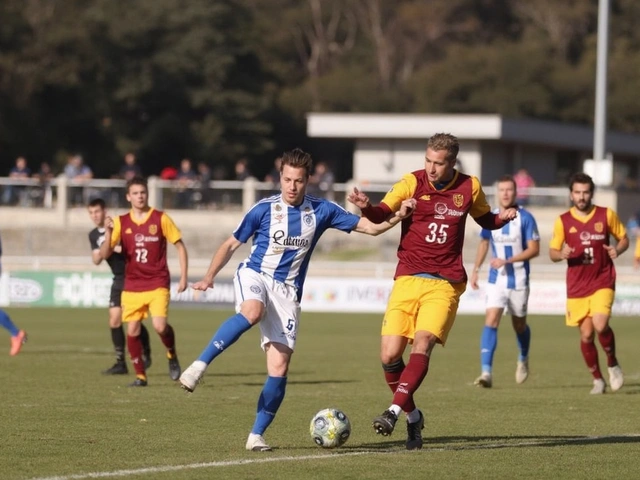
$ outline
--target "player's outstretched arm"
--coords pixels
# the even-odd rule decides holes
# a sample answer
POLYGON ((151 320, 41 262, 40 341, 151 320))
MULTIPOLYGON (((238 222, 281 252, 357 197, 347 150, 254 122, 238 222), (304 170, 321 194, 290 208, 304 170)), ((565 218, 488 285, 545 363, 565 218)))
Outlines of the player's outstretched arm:
POLYGON ((213 288, 214 280, 219 271, 227 264, 232 257, 234 253, 242 243, 232 235, 221 245, 214 255, 210 265, 203 279, 191 285, 193 289, 205 291, 209 288, 213 288))
POLYGON ((188 277, 188 254, 186 246, 182 240, 179 240, 174 244, 178 252, 179 263, 181 272, 180 279, 178 287, 178 293, 185 291, 187 287, 188 277))
POLYGON ((416 205, 416 200, 412 198, 403 201, 399 209, 396 213, 391 215, 382 223, 375 223, 362 216, 354 231, 374 236, 380 235, 393 227, 412 214, 416 205))

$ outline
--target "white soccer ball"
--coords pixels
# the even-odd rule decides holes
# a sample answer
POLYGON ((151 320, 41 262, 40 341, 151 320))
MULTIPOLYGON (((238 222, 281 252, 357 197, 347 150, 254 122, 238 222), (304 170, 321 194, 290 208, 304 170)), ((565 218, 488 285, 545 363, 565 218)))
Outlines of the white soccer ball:
POLYGON ((322 410, 315 414, 311 421, 310 428, 310 433, 312 438, 317 445, 326 448, 335 448, 344 444, 350 436, 351 430, 350 422, 345 413, 340 410, 332 408, 322 410))

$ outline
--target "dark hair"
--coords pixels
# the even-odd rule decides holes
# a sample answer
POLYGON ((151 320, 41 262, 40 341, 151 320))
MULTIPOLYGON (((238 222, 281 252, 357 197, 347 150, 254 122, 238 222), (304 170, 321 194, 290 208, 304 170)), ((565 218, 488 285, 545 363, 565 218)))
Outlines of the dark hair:
POLYGON ((428 139, 427 147, 434 151, 446 150, 447 152, 446 159, 450 161, 456 161, 459 150, 459 141, 454 135, 446 133, 436 133, 428 139))
POLYGON ((107 208, 106 207, 106 204, 104 200, 101 198, 94 198, 89 202, 88 207, 94 207, 98 206, 103 209, 107 208))
POLYGON ((588 184, 590 187, 590 193, 593 193, 595 189, 595 185, 593 181, 592 177, 587 174, 582 172, 579 172, 572 175, 569 180, 569 187, 570 193, 573 189, 575 183, 582 184, 588 184))
POLYGON ((126 191, 128 192, 131 186, 136 185, 141 185, 145 187, 145 189, 149 189, 148 188, 147 180, 144 177, 140 176, 135 176, 126 182, 126 191))
POLYGON ((296 168, 304 168, 306 171, 306 176, 309 177, 313 169, 313 163, 311 155, 299 148, 294 149, 283 153, 284 154, 280 157, 282 160, 280 171, 282 173, 284 166, 287 165, 296 168))

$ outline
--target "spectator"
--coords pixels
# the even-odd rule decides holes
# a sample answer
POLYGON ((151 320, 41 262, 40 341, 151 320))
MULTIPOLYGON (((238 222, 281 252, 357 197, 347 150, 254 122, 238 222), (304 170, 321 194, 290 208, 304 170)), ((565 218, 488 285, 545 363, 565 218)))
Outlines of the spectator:
POLYGON ((252 174, 248 166, 248 160, 245 158, 237 160, 235 167, 235 180, 239 180, 243 181, 252 176, 252 174))
POLYGON ((176 179, 178 173, 177 169, 171 166, 166 166, 168 167, 163 168, 160 173, 160 178, 163 180, 172 180, 176 179))
POLYGON ((318 162, 315 167, 314 173, 309 180, 309 194, 315 196, 330 199, 328 200, 333 200, 333 185, 335 180, 333 172, 329 167, 326 162, 318 162))
POLYGON ((89 166, 84 164, 82 156, 77 154, 69 157, 68 162, 64 170, 64 174, 74 185, 69 190, 69 202, 71 206, 84 206, 85 202, 84 199, 85 193, 88 198, 88 192, 85 192, 85 188, 76 185, 86 183, 93 178, 93 173, 89 166))
POLYGON ((177 173, 176 178, 177 185, 176 190, 176 208, 185 209, 192 207, 192 196, 194 192, 194 186, 196 186, 197 176, 192 167, 191 159, 185 158, 180 162, 180 167, 177 173))
MULTIPOLYGON (((13 205, 19 201, 20 199, 22 204, 25 202, 26 186, 22 185, 7 185, 3 193, 3 204, 8 205, 13 205)), ((15 160, 15 166, 10 169, 9 178, 17 180, 27 179, 31 177, 31 170, 28 168, 26 158, 21 156, 15 160)))
POLYGON ((521 206, 527 206, 530 201, 530 194, 529 189, 535 187, 535 182, 533 178, 526 169, 522 168, 517 171, 513 178, 516 184, 517 192, 517 203, 521 206))
POLYGON ((137 163, 137 159, 135 154, 131 152, 127 152, 124 157, 124 163, 120 169, 118 173, 118 177, 127 181, 131 179, 136 176, 142 176, 141 169, 137 163))
POLYGON ((48 162, 42 162, 38 171, 32 176, 39 181, 39 186, 32 191, 32 197, 37 205, 40 205, 48 207, 52 207, 52 195, 51 182, 54 178, 54 174, 48 162))
POLYGON ((198 190, 194 194, 194 200, 205 207, 209 205, 211 201, 211 190, 209 186, 212 179, 212 173, 211 169, 206 162, 199 162, 197 168, 197 180, 198 190))
POLYGON ((273 184, 274 188, 279 188, 280 180, 280 172, 282 161, 281 157, 279 157, 274 160, 274 165, 268 174, 264 177, 264 182, 269 182, 273 184))

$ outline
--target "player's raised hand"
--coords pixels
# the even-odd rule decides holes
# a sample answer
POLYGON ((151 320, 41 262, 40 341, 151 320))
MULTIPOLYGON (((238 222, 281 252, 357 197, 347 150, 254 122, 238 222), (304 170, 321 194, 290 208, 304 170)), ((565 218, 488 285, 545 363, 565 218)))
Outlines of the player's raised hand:
POLYGON ((192 284, 191 287, 192 289, 201 291, 205 291, 210 288, 213 288, 213 281, 205 278, 201 280, 192 284))
POLYGON ((412 214, 417 204, 416 198, 405 199, 401 204, 400 208, 395 214, 395 216, 402 219, 406 218, 412 214))
POLYGON ((517 209, 513 208, 509 208, 499 213, 499 218, 504 221, 510 221, 516 218, 517 216, 517 209))
POLYGON ((114 224, 113 218, 109 216, 106 216, 105 218, 104 225, 105 229, 113 230, 114 224))
POLYGON ((360 191, 356 186, 353 191, 347 195, 347 200, 351 203, 362 209, 370 205, 369 197, 365 193, 360 191))
POLYGON ((617 249, 613 246, 609 245, 603 245, 603 247, 607 252, 609 256, 612 260, 617 258, 618 257, 618 253, 617 249))

